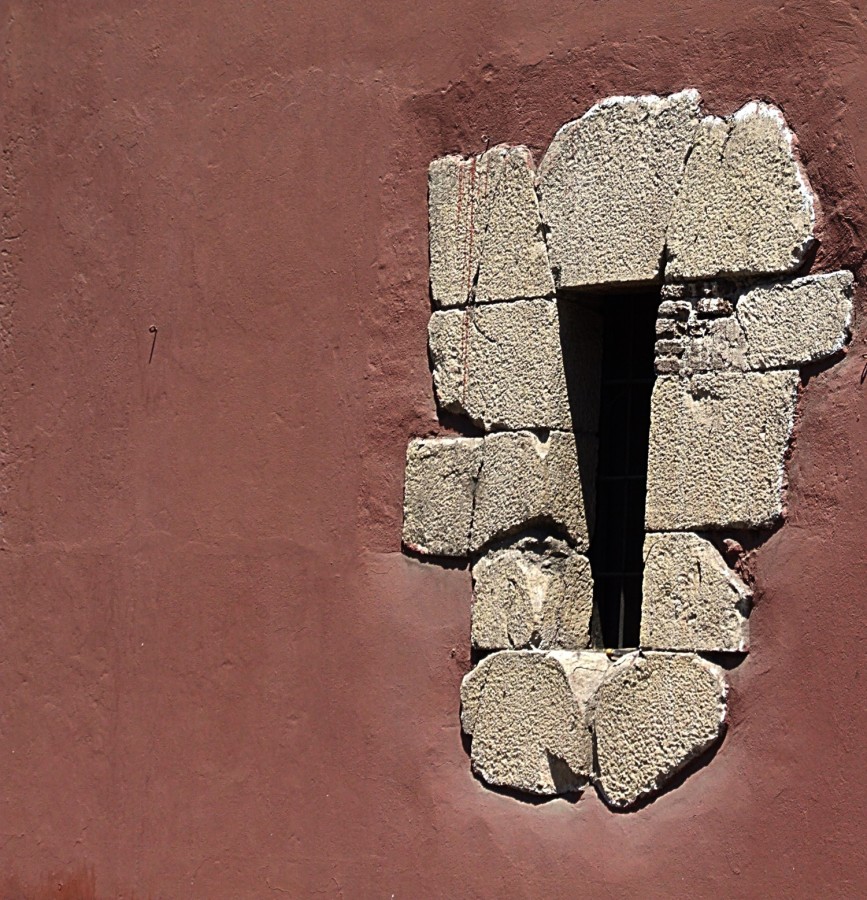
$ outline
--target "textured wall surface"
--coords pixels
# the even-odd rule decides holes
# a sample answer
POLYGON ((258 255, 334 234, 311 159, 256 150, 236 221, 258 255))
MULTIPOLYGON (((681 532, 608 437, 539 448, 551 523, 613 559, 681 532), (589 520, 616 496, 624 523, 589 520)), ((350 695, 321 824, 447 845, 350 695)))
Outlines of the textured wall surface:
POLYGON ((729 115, 755 96, 779 105, 796 134, 820 208, 816 271, 850 268, 863 280, 867 158, 867 24, 856 6, 825 0, 702 4, 549 2, 387 4, 40 2, 9 0, 2 9, 2 372, 0 543, 0 896, 136 897, 645 896, 858 896, 867 878, 862 647, 865 640, 867 384, 861 385, 864 292, 856 285, 854 337, 847 360, 808 377, 797 408, 784 527, 745 562, 755 594, 750 655, 730 676, 729 733, 707 770, 630 815, 611 815, 594 795, 536 806, 484 789, 471 775, 459 732, 459 683, 469 666, 471 575, 400 555, 404 453, 411 436, 440 434, 425 353, 428 320, 427 167, 431 158, 523 142, 539 157, 558 127, 605 96, 697 88, 714 114, 729 115))

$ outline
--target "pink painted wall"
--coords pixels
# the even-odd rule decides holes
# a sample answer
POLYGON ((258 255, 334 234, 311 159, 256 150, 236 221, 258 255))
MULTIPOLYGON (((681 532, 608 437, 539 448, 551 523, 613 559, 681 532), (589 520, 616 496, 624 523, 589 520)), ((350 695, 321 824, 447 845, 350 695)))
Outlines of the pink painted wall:
POLYGON ((2 8, 2 249, 0 473, 0 883, 3 897, 425 897, 858 897, 867 892, 864 644, 867 637, 867 387, 860 384, 864 335, 860 322, 847 360, 812 378, 804 391, 790 471, 789 521, 757 555, 758 603, 752 619, 753 653, 732 676, 731 730, 710 765, 636 814, 612 815, 590 791, 577 803, 524 804, 486 790, 472 778, 459 730, 457 686, 468 665, 470 577, 405 558, 399 546, 403 460, 407 439, 437 431, 427 358, 426 165, 436 155, 507 141, 543 149, 558 126, 609 94, 700 88, 709 111, 725 115, 755 96, 779 103, 797 134, 824 211, 816 270, 850 266, 863 278, 867 150, 867 21, 856 3, 809 0, 669 4, 657 0, 425 3, 122 2, 9 0, 2 8))

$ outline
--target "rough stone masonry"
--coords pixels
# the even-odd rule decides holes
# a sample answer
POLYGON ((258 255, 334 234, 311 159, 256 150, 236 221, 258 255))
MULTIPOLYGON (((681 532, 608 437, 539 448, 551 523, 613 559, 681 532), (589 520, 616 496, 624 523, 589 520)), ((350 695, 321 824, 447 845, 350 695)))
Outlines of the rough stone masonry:
POLYGON ((471 769, 486 784, 544 796, 578 792, 593 783, 606 804, 623 809, 655 796, 682 767, 718 742, 726 725, 725 671, 700 655, 748 651, 751 591, 716 549, 728 530, 773 528, 785 517, 785 464, 803 367, 843 354, 851 328, 853 278, 847 271, 806 275, 818 205, 797 154, 796 140, 777 107, 752 101, 728 119, 704 114, 697 91, 685 90, 669 96, 609 97, 557 131, 537 170, 528 148, 499 146, 468 159, 452 155, 432 162, 429 173, 431 319, 428 338, 435 396, 440 409, 465 422, 471 435, 413 440, 407 451, 403 541, 407 550, 427 558, 467 560, 473 569, 472 644, 483 657, 462 684, 462 725, 471 740, 471 769), (616 302, 633 287, 656 283, 663 292, 656 325, 656 378, 651 404, 640 648, 621 656, 591 646, 593 578, 587 553, 593 542, 602 340, 599 304, 616 302))

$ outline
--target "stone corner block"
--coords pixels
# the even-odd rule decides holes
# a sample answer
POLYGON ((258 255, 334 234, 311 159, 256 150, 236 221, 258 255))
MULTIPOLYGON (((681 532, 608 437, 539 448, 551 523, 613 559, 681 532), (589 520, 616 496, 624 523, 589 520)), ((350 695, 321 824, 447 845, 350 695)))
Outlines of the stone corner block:
POLYGON ((792 272, 801 266, 812 244, 816 216, 814 196, 796 153, 796 141, 780 110, 766 103, 752 102, 727 119, 710 116, 702 120, 686 168, 667 231, 667 278, 679 280, 792 272))
POLYGON ((593 584, 589 561, 563 542, 552 538, 541 540, 527 538, 512 547, 494 551, 481 558, 473 567, 472 644, 477 648, 487 650, 537 647, 541 649, 582 649, 588 647, 593 598, 593 584))
POLYGON ((488 656, 464 677, 461 688, 461 720, 464 731, 471 736, 471 763, 473 772, 489 784, 528 793, 548 796, 578 791, 586 785, 593 771, 593 749, 591 733, 586 721, 586 705, 610 666, 604 653, 563 651, 531 651, 502 651, 488 656))
POLYGON ((542 297, 553 293, 554 286, 542 233, 534 182, 535 175, 532 157, 527 147, 498 146, 468 160, 457 156, 447 156, 433 161, 429 168, 430 280, 434 304, 438 307, 462 306, 472 301, 485 302, 523 297, 542 297))
POLYGON ((408 548, 420 553, 439 556, 463 557, 468 554, 472 524, 475 487, 482 461, 483 441, 478 438, 436 438, 412 440, 408 446, 405 476, 403 542, 408 548))
POLYGON ((570 306, 550 298, 481 305, 459 310, 437 310, 430 319, 428 331, 435 393, 440 407, 467 417, 486 430, 539 428, 595 431, 598 424, 599 379, 601 364, 601 321, 598 313, 575 304, 570 306))
POLYGON ((638 652, 623 657, 613 665, 598 688, 588 711, 594 734, 597 766, 596 781, 603 798, 612 807, 625 808, 658 791, 680 770, 715 744, 723 733, 726 711, 727 684, 722 669, 701 658, 690 654, 638 652))
POLYGON ((713 373, 686 379, 675 376, 657 377, 652 394, 645 524, 649 531, 720 529, 726 527, 753 528, 771 527, 783 514, 784 457, 793 423, 799 377, 797 371, 786 370, 763 373, 713 373))
POLYGON ((538 178, 542 217, 548 229, 549 253, 560 287, 567 288, 601 284, 656 281, 660 278, 666 228, 689 149, 701 118, 699 93, 689 90, 668 96, 612 97, 593 107, 579 119, 568 123, 557 132, 541 163, 538 178))
POLYGON ((710 542, 692 533, 667 532, 646 535, 644 545, 644 568, 640 642, 643 649, 716 652, 747 652, 749 643, 748 615, 751 603, 751 592, 744 582, 727 565, 721 555, 710 542))
POLYGON ((484 461, 479 475, 470 549, 479 550, 495 538, 502 538, 526 528, 542 525, 557 528, 579 550, 587 550, 590 537, 590 513, 593 509, 592 487, 595 476, 597 445, 595 437, 552 430, 545 439, 527 431, 494 433, 484 437, 484 461))

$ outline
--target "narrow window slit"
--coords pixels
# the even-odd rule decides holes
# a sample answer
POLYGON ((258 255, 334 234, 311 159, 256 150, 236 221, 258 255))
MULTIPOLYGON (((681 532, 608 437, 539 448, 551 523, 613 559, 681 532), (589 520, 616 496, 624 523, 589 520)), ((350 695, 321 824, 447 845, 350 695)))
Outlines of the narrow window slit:
POLYGON ((659 290, 645 290, 622 297, 609 296, 601 304, 603 340, 595 526, 589 553, 594 577, 594 642, 608 648, 633 648, 639 645, 642 592, 644 520, 650 425, 650 404, 654 378, 655 321, 660 300, 659 290))

